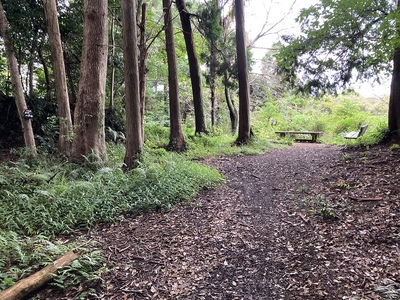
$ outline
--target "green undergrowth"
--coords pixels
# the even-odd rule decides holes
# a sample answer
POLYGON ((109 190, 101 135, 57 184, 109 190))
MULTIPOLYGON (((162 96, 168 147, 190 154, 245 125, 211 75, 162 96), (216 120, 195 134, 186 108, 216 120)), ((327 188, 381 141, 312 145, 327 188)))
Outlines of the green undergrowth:
MULTIPOLYGON (((82 282, 87 286, 93 285, 101 280, 100 275, 108 270, 104 266, 104 258, 99 250, 92 250, 95 245, 93 242, 87 242, 77 241, 70 243, 60 239, 52 240, 47 236, 43 235, 38 235, 29 237, 23 236, 11 231, 2 231, 0 235, 0 291, 6 289, 14 284, 20 279, 30 275, 36 271, 50 264, 57 258, 61 256, 70 250, 74 250, 79 254, 78 258, 60 272, 55 275, 49 284, 63 289, 69 286, 79 286, 82 282)), ((89 288, 81 293, 82 298, 94 292, 89 288)))
MULTIPOLYGON (((181 155, 190 160, 196 160, 219 155, 254 155, 263 153, 269 149, 281 146, 268 137, 257 132, 249 145, 235 146, 236 136, 230 133, 226 133, 217 128, 206 134, 194 135, 194 128, 183 127, 188 151, 181 153, 181 155)), ((163 151, 162 149, 166 147, 169 141, 169 128, 156 124, 147 124, 146 133, 146 147, 151 152, 163 151)))
POLYGON ((176 202, 188 199, 204 188, 210 188, 221 182, 222 178, 217 171, 205 166, 190 161, 179 155, 161 150, 145 157, 138 168, 130 172, 123 172, 118 165, 109 165, 98 163, 88 163, 82 166, 78 166, 58 161, 36 162, 19 161, 7 166, 2 166, 0 170, 0 197, 2 201, 0 208, 0 229, 26 235, 44 234, 50 236, 69 233, 76 228, 87 228, 99 222, 109 222, 121 217, 121 214, 142 212, 147 210, 168 208, 176 202))
MULTIPOLYGON (((320 143, 351 146, 371 146, 378 143, 384 138, 387 133, 387 119, 388 97, 376 98, 365 98, 355 93, 349 92, 335 97, 331 96, 325 96, 320 98, 304 97, 297 95, 287 95, 278 99, 272 98, 267 100, 262 107, 258 108, 254 113, 253 124, 253 129, 256 134, 270 140, 278 139, 274 131, 319 131, 323 132, 319 140, 320 143), (368 123, 369 127, 364 136, 356 140, 347 140, 343 138, 346 133, 359 130, 360 126, 368 123)), ((290 143, 294 141, 287 138, 279 141, 283 143, 290 143)))
MULTIPOLYGON (((198 162, 202 159, 219 155, 253 155, 262 153, 273 147, 283 147, 294 142, 289 138, 282 140, 274 132, 278 130, 299 130, 324 132, 319 141, 328 144, 356 146, 369 146, 381 141, 387 131, 387 102, 374 99, 365 100, 355 94, 343 94, 338 97, 308 98, 290 95, 277 99, 266 99, 263 106, 252 111, 252 137, 250 145, 234 146, 236 136, 226 132, 229 124, 211 130, 206 134, 194 135, 194 128, 187 125, 183 127, 187 144, 187 151, 177 154, 165 150, 169 140, 168 122, 146 122, 145 133, 145 148, 137 169, 124 173, 121 168, 124 157, 124 145, 114 143, 123 142, 120 132, 109 130, 113 143, 108 145, 108 162, 93 161, 89 155, 83 165, 75 165, 45 153, 35 160, 23 157, 17 161, 0 165, 0 290, 5 289, 21 278, 44 266, 72 248, 78 247, 86 241, 70 242, 59 239, 77 231, 91 228, 100 223, 117 221, 130 214, 138 214, 153 210, 165 211, 180 202, 189 200, 203 189, 210 189, 224 180, 217 170, 208 167, 198 162), (343 135, 350 131, 356 131, 363 124, 369 125, 366 135, 356 140, 344 140, 343 135)), ((100 251, 92 251, 90 246, 83 248, 81 257, 52 281, 54 285, 63 288, 69 285, 96 282, 104 265, 100 251)), ((335 212, 329 202, 322 198, 314 201, 311 207, 316 214, 330 218, 335 217, 335 212)), ((85 287, 83 297, 94 291, 85 287)), ((50 142, 43 150, 55 148, 50 142)))
MULTIPOLYGON (((21 278, 53 260, 73 246, 55 242, 58 236, 71 234, 78 229, 86 229, 101 223, 119 220, 128 214, 137 214, 152 210, 167 210, 177 203, 188 200, 197 194, 200 190, 212 188, 224 180, 217 170, 192 161, 184 155, 168 152, 163 149, 150 149, 144 153, 138 168, 129 172, 123 172, 121 168, 124 154, 123 145, 109 145, 109 162, 92 162, 89 157, 84 164, 79 166, 48 155, 40 156, 38 160, 23 159, 0 166, 0 290, 6 288, 21 278)), ((66 272, 61 273, 68 278, 67 282, 74 282, 82 276, 89 280, 94 278, 98 269, 99 253, 89 251, 84 257, 98 267, 95 268, 87 261, 80 259, 71 266, 71 276, 66 272), (73 275, 75 271, 79 275, 73 275)), ((65 277, 52 281, 60 286, 65 277)))

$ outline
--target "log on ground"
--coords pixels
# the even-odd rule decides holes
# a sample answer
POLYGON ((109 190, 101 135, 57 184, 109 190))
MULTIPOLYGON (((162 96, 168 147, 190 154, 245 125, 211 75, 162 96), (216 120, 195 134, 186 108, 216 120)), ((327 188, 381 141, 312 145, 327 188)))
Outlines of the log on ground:
POLYGON ((12 286, 5 290, 0 293, 0 299, 5 300, 16 300, 21 299, 25 297, 45 284, 52 279, 52 278, 57 271, 71 264, 71 263, 80 256, 73 251, 70 251, 49 265, 28 277, 21 280, 16 283, 12 286))

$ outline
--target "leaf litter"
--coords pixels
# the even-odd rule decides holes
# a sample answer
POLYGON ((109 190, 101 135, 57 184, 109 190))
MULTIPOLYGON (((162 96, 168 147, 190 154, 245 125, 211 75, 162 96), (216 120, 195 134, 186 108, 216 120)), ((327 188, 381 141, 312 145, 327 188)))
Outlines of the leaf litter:
MULTIPOLYGON (((102 283, 95 286, 98 294, 93 299, 349 299, 400 299, 400 204, 399 197, 400 187, 399 150, 379 146, 363 151, 316 144, 300 143, 288 148, 271 150, 263 155, 208 158, 204 163, 217 167, 226 179, 226 185, 204 192, 188 204, 177 206, 167 212, 156 212, 138 216, 127 217, 119 223, 102 225, 87 233, 87 238, 95 240, 106 257, 106 266, 111 270, 102 277, 102 283)), ((55 288, 44 293, 46 299, 73 299, 78 296, 75 288, 61 295, 55 288)))

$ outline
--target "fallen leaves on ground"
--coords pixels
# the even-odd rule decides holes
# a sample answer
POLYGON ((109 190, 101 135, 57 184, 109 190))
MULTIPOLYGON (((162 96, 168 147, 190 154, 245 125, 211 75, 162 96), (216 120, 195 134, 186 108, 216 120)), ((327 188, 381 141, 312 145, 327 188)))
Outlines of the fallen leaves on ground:
MULTIPOLYGON (((168 212, 161 212, 126 218, 118 224, 102 226, 88 233, 87 237, 96 241, 105 254, 110 271, 103 277, 103 285, 98 287, 98 298, 105 299, 353 299, 382 299, 376 288, 395 296, 400 280, 400 244, 399 153, 380 146, 363 152, 315 144, 297 144, 287 149, 274 149, 263 155, 242 157, 217 157, 204 162, 218 168, 226 177, 226 185, 205 192, 188 204, 176 207, 168 212)), ((63 299, 71 299, 76 296, 70 290, 63 299)))

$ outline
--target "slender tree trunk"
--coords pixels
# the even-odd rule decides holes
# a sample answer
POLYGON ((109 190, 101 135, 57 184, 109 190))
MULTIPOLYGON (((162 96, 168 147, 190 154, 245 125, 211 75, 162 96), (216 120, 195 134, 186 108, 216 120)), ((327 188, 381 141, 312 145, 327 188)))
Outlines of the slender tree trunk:
POLYGON ((28 63, 27 78, 27 94, 29 97, 33 97, 34 93, 34 66, 36 54, 38 48, 39 32, 36 30, 33 34, 32 39, 30 53, 28 57, 29 61, 28 63))
POLYGON ((174 32, 171 9, 171 0, 163 0, 164 19, 165 25, 166 47, 168 66, 168 78, 169 96, 170 118, 170 140, 167 149, 173 151, 179 152, 186 149, 186 144, 181 124, 179 96, 178 79, 178 72, 175 48, 174 32))
POLYGON ((193 99, 194 103, 195 121, 195 133, 197 134, 206 133, 205 119, 204 112, 202 95, 200 70, 197 56, 194 44, 193 38, 193 34, 190 19, 190 15, 187 10, 185 0, 176 0, 176 4, 179 12, 187 52, 192 86, 193 99))
POLYGON ((237 55, 238 69, 239 91, 239 128, 238 137, 236 141, 237 145, 248 144, 250 141, 251 134, 250 117, 250 99, 248 77, 247 59, 247 55, 245 41, 245 32, 244 9, 244 4, 243 0, 235 0, 236 33, 237 55))
POLYGON ((59 134, 58 149, 60 153, 68 156, 72 140, 72 134, 73 130, 68 93, 64 60, 60 32, 59 28, 57 8, 55 0, 43 0, 47 30, 49 37, 49 41, 52 60, 55 85, 55 90, 58 106, 59 128, 59 134))
POLYGON ((79 88, 75 110, 75 132, 70 157, 72 162, 81 162, 90 155, 94 155, 93 159, 106 159, 105 128, 105 89, 107 70, 108 42, 108 0, 84 0, 84 26, 81 70, 79 88))
POLYGON ((216 48, 215 41, 211 41, 210 46, 210 79, 211 107, 211 126, 214 127, 216 122, 216 71, 217 57, 217 53, 218 49, 216 48))
POLYGON ((115 17, 114 15, 115 11, 113 7, 113 14, 111 17, 110 33, 111 37, 111 46, 110 44, 111 52, 111 56, 113 61, 111 64, 111 69, 110 88, 110 92, 109 107, 108 107, 110 112, 112 112, 114 107, 115 86, 115 68, 114 59, 116 47, 115 44, 115 17))
POLYGON ((27 93, 28 93, 28 97, 33 97, 34 93, 33 94, 34 88, 34 62, 31 58, 28 64, 28 78, 27 76, 28 84, 27 83, 28 88, 27 93))
MULTIPOLYGON (((225 92, 225 97, 229 112, 230 119, 231 125, 231 131, 232 133, 236 133, 238 123, 237 120, 237 110, 230 96, 229 89, 226 83, 224 88, 225 92)), ((228 82, 228 76, 226 71, 224 75, 225 82, 228 82)))
POLYGON ((46 86, 46 94, 49 101, 51 98, 51 85, 49 72, 46 60, 45 59, 43 53, 43 44, 41 44, 38 49, 38 53, 40 61, 42 65, 45 78, 46 86))
MULTIPOLYGON (((73 76, 70 63, 67 62, 66 65, 66 73, 68 84, 70 91, 70 103, 72 107, 75 107, 77 100, 77 94, 75 85, 74 76, 73 76)), ((70 116, 74 116, 73 114, 70 116)))
POLYGON ((140 108, 139 87, 137 36, 136 13, 135 0, 121 0, 122 16, 122 23, 124 46, 123 45, 124 61, 124 68, 126 104, 126 150, 124 162, 126 169, 130 170, 137 166, 137 161, 141 154, 143 146, 143 140, 141 114, 140 108))
MULTIPOLYGON (((388 125, 390 133, 395 137, 399 139, 400 137, 400 44, 395 49, 393 61, 393 68, 391 84, 390 97, 388 115, 388 125)), ((397 37, 400 37, 400 21, 396 21, 396 27, 397 37)), ((397 0, 397 10, 400 11, 400 0, 397 0)))
POLYGON ((144 141, 144 118, 145 106, 146 84, 146 68, 147 70, 146 62, 148 54, 146 36, 146 21, 147 3, 143 3, 141 7, 142 12, 141 14, 140 31, 139 54, 139 89, 140 105, 140 109, 142 133, 142 138, 144 141))
POLYGON ((10 71, 11 78, 15 100, 22 128, 25 144, 26 147, 30 149, 32 157, 37 155, 36 147, 31 121, 31 119, 24 118, 24 113, 27 109, 27 105, 25 100, 18 64, 16 57, 12 39, 10 33, 10 27, 3 8, 2 2, 0 0, 0 30, 4 43, 8 64, 10 71))

